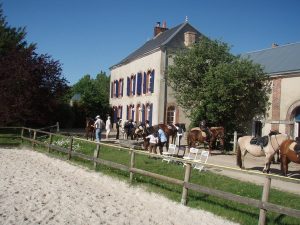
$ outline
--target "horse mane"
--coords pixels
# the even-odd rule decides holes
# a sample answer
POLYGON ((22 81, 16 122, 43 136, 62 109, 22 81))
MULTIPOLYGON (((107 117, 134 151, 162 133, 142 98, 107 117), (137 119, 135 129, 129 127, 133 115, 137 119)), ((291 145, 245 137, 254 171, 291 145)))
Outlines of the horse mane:
POLYGON ((270 136, 275 135, 282 134, 277 130, 271 130, 268 135, 270 136))

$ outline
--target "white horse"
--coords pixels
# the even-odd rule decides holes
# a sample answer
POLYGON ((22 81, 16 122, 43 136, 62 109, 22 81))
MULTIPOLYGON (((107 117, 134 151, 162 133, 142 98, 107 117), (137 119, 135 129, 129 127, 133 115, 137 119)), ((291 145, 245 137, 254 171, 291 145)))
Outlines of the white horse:
POLYGON ((273 158, 276 152, 279 151, 279 148, 283 141, 289 139, 288 135, 284 134, 274 134, 272 135, 268 135, 268 143, 262 150, 262 147, 258 145, 252 144, 250 144, 250 140, 254 137, 252 136, 245 136, 241 137, 238 139, 237 160, 237 164, 240 168, 245 169, 244 163, 244 159, 246 155, 248 152, 252 155, 258 157, 265 156, 265 165, 263 170, 264 174, 265 172, 269 173, 270 169, 270 165, 273 158))

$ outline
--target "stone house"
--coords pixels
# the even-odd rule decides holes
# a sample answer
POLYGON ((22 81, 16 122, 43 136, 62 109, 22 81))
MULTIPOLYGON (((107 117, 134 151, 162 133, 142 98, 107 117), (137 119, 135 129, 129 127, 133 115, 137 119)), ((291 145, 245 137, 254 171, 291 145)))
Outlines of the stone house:
POLYGON ((166 78, 166 73, 168 66, 172 64, 172 53, 178 49, 191 46, 202 34, 187 22, 185 22, 172 28, 168 29, 165 22, 163 24, 157 23, 154 29, 154 37, 118 63, 110 67, 111 73, 110 104, 114 112, 114 123, 118 116, 124 120, 132 119, 133 121, 142 122, 149 120, 152 125, 160 123, 185 123, 187 127, 190 124, 184 112, 176 103, 175 99, 172 94, 172 89, 167 85, 166 78))

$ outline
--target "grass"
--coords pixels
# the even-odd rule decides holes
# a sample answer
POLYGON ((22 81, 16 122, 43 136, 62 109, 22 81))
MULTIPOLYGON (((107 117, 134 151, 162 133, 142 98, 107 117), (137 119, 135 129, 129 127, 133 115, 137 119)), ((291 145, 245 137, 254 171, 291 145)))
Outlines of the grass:
MULTIPOLYGON (((188 206, 194 208, 206 210, 229 220, 237 222, 241 224, 250 225, 258 223, 259 209, 245 205, 233 202, 205 194, 189 191, 188 200, 188 206)), ((243 182, 227 177, 215 174, 208 171, 199 173, 197 170, 192 170, 190 182, 201 185, 206 187, 220 190, 243 196, 260 200, 262 193, 262 187, 251 183, 243 182)), ((183 180, 184 176, 185 168, 181 165, 173 163, 168 164, 164 163, 160 160, 156 160, 145 155, 137 155, 135 159, 135 167, 151 172, 178 179, 183 180)), ((180 202, 182 190, 181 186, 171 184, 145 176, 135 174, 133 185, 143 186, 147 191, 161 194, 174 201, 180 202)), ((300 196, 294 194, 282 192, 275 189, 271 189, 269 198, 269 202, 280 205, 300 210, 300 196)), ((100 154, 100 158, 104 159, 128 166, 130 161, 130 155, 128 151, 121 150, 117 148, 109 147, 101 145, 100 154)), ((267 224, 279 224, 296 225, 300 224, 299 219, 278 214, 267 212, 267 224)), ((98 164, 96 171, 100 171, 105 174, 112 176, 125 181, 129 181, 129 173, 98 164)), ((93 156, 96 145, 91 143, 87 143, 83 141, 74 140, 73 145, 74 151, 93 156)), ((93 169, 93 163, 76 157, 72 157, 71 162, 77 164, 93 169)), ((66 147, 70 145, 67 139, 57 136, 53 136, 53 144, 60 145, 66 147)), ((51 151, 50 156, 66 159, 66 154, 51 151)), ((37 145, 35 149, 41 152, 47 152, 47 148, 41 145, 37 145)), ((48 141, 48 136, 41 136, 36 138, 44 143, 48 141)), ((28 141, 22 144, 30 144, 28 141)))

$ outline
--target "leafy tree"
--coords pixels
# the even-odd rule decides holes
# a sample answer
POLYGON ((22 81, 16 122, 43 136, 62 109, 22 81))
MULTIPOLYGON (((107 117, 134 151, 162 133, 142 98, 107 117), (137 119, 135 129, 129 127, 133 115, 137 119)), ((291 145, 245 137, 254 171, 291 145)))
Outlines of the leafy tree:
POLYGON ((204 119, 214 125, 222 125, 229 131, 235 130, 244 131, 254 117, 260 115, 264 115, 268 106, 268 99, 270 91, 270 83, 261 66, 239 56, 231 55, 229 46, 225 43, 203 37, 189 49, 185 49, 177 53, 174 58, 174 65, 170 66, 168 72, 168 83, 174 89, 176 101, 187 111, 193 126, 198 126, 200 120, 204 119))
POLYGON ((72 94, 80 94, 80 99, 79 103, 77 107, 81 107, 85 112, 85 116, 94 117, 99 114, 103 118, 105 118, 106 114, 110 114, 109 99, 110 78, 106 74, 106 73, 101 71, 96 77, 95 79, 91 79, 90 75, 86 75, 79 80, 72 88, 72 94))
POLYGON ((39 55, 35 52, 36 48, 35 44, 28 44, 25 39, 26 35, 25 28, 14 28, 9 26, 5 20, 2 9, 0 4, 0 91, 0 124, 3 125, 17 124, 22 125, 43 125, 53 123, 56 119, 56 111, 60 104, 60 99, 64 94, 67 87, 67 81, 61 76, 61 66, 59 62, 54 60, 49 55, 39 55))

